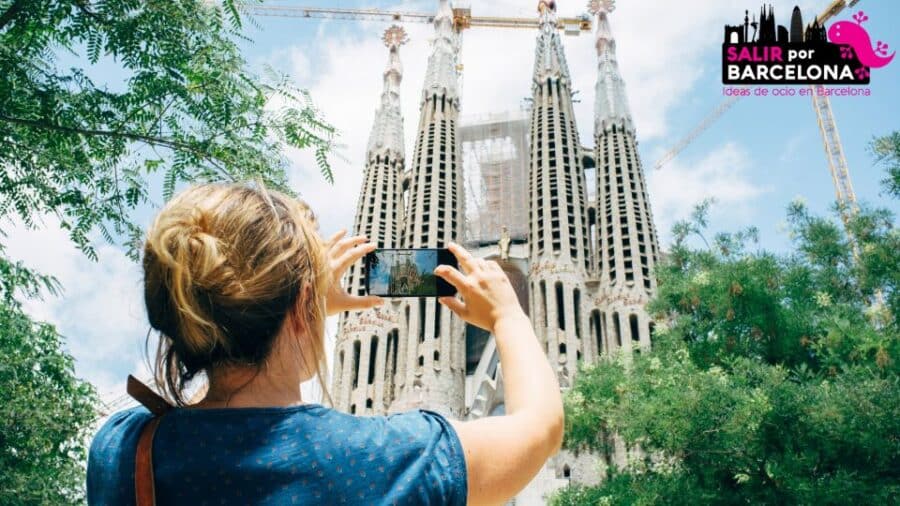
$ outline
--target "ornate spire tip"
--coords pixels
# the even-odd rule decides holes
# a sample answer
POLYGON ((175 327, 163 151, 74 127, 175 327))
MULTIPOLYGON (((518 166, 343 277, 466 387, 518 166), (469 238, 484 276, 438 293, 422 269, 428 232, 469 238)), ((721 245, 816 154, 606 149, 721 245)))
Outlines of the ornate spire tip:
POLYGON ((386 47, 390 48, 393 47, 398 47, 406 44, 409 40, 407 33, 403 27, 398 25, 393 25, 385 31, 382 39, 386 47))
POLYGON ((615 9, 615 0, 591 0, 588 4, 588 9, 590 13, 596 16, 602 13, 612 13, 615 9))

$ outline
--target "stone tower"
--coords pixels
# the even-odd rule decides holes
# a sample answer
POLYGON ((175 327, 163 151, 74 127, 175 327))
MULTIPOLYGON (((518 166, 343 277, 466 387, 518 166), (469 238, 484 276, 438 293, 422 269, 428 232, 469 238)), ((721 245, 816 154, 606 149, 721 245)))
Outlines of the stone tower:
POLYGON ((531 154, 529 174, 529 207, 530 211, 529 250, 531 305, 530 313, 537 335, 558 375, 562 387, 570 386, 578 359, 587 358, 586 319, 583 309, 587 297, 586 282, 591 264, 587 223, 586 192, 578 131, 575 124, 570 75, 557 26, 557 16, 554 2, 540 2, 540 32, 537 38, 532 86, 533 104, 531 119, 531 154))
MULTIPOLYGON (((448 0, 441 0, 434 20, 435 34, 420 102, 420 119, 408 182, 408 210, 402 245, 407 248, 444 248, 452 241, 460 241, 463 235, 463 203, 460 146, 457 136, 457 126, 460 104, 458 84, 458 35, 454 27, 453 11, 448 0)), ((398 375, 399 397, 393 411, 416 408, 427 408, 455 418, 461 418, 464 408, 465 372, 464 323, 437 302, 435 298, 405 299, 400 308, 401 332, 398 375)))
MULTIPOLYGON (((384 89, 368 143, 363 185, 359 199, 354 228, 354 235, 366 235, 381 248, 396 248, 400 245, 402 210, 401 179, 404 169, 403 119, 401 114, 400 87, 403 72, 398 50, 407 40, 405 32, 400 26, 393 26, 385 32, 384 41, 389 50, 389 60, 384 75, 384 89)), ((356 414, 379 414, 385 412, 394 398, 396 391, 393 379, 397 366, 397 349, 399 342, 399 318, 392 308, 377 308, 360 313, 342 315, 336 343, 332 392, 334 405, 337 409, 356 414)), ((360 262, 350 268, 348 275, 348 291, 362 296, 365 292, 365 275, 360 262)))
POLYGON ((616 56, 616 44, 611 31, 608 18, 609 10, 604 2, 596 2, 591 5, 597 17, 596 42, 598 65, 595 112, 595 143, 597 170, 595 269, 599 276, 599 288, 590 317, 590 325, 593 332, 598 332, 605 354, 621 350, 628 352, 636 348, 649 348, 652 324, 644 307, 656 291, 656 280, 653 274, 658 257, 658 245, 641 161, 638 154, 635 130, 616 56))

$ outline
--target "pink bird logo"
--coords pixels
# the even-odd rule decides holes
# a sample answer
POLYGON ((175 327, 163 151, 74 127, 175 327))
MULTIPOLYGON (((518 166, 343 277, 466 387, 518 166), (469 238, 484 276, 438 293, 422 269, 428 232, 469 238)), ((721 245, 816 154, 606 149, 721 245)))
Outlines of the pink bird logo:
MULTIPOLYGON (((869 18, 862 10, 853 16, 855 23, 848 21, 840 21, 832 25, 828 33, 828 38, 832 43, 850 46, 857 56, 859 60, 865 67, 874 68, 880 68, 886 66, 894 59, 896 51, 888 55, 888 44, 878 40, 873 49, 871 39, 866 29, 861 26, 869 18)), ((850 53, 842 51, 842 56, 850 53)))

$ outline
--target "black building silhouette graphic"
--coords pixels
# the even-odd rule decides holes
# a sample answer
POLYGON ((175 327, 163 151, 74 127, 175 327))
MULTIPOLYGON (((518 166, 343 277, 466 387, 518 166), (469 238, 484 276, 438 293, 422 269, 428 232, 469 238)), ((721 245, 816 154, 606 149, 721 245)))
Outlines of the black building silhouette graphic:
POLYGON ((817 18, 816 18, 812 24, 808 26, 805 35, 805 41, 814 43, 819 42, 827 42, 827 32, 825 26, 819 24, 817 18))
POLYGON ((777 25, 774 7, 770 4, 761 6, 758 22, 754 14, 751 19, 750 12, 745 10, 745 16, 742 24, 734 25, 725 25, 724 44, 752 44, 756 43, 769 44, 797 44, 805 42, 820 43, 827 42, 827 31, 825 26, 818 23, 818 19, 814 18, 813 22, 804 29, 802 13, 798 5, 793 8, 789 28, 783 25, 777 25))
POLYGON ((778 25, 778 42, 782 44, 786 44, 790 42, 789 37, 789 32, 786 27, 782 25, 778 25))
POLYGON ((804 40, 802 14, 799 6, 795 6, 791 17, 790 38, 790 43, 802 43, 804 40))
POLYGON ((761 7, 759 37, 758 42, 765 43, 778 43, 776 25, 773 6, 769 5, 767 11, 766 6, 761 7))

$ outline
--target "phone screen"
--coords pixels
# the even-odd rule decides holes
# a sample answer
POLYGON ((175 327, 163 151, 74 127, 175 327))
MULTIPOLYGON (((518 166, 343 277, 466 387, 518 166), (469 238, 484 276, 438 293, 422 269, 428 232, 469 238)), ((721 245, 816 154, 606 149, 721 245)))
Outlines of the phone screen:
POLYGON ((368 294, 386 297, 427 297, 450 296, 456 294, 456 289, 433 272, 438 265, 449 265, 457 268, 457 262, 451 251, 444 249, 379 249, 366 256, 366 286, 368 294))

